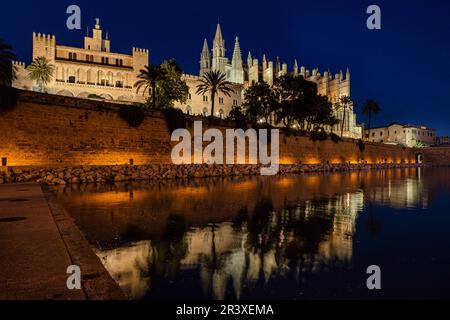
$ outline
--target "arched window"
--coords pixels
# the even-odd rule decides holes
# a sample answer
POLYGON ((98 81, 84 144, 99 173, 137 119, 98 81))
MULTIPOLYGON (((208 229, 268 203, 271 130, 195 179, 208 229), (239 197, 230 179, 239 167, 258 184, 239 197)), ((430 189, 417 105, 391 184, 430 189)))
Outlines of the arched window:
POLYGON ((185 113, 188 115, 192 115, 192 108, 188 105, 185 109, 185 113))
POLYGON ((223 109, 219 109, 219 117, 222 119, 224 119, 224 113, 223 109))
POLYGON ((203 116, 208 117, 209 115, 208 110, 205 106, 205 108, 203 108, 203 113, 202 111, 203 116))

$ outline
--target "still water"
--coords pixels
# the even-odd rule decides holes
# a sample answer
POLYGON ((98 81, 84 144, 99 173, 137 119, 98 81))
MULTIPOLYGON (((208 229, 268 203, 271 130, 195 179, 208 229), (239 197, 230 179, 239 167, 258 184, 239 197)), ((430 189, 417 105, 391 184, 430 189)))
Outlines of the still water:
POLYGON ((59 201, 72 216, 111 275, 129 297, 135 299, 343 299, 351 298, 384 299, 450 298, 450 168, 410 169, 268 177, 245 177, 201 179, 185 181, 139 182, 104 185, 67 186, 56 190, 59 201), (366 268, 372 264, 381 267, 381 290, 369 291, 366 285, 366 268))

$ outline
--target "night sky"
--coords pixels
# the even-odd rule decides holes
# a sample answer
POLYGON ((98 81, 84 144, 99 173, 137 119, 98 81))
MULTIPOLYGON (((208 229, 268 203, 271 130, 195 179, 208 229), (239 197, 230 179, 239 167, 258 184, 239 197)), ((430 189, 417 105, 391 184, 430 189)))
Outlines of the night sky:
MULTIPOLYGON (((425 124, 438 130, 438 135, 450 135, 450 2, 445 0, 409 1, 318 0, 310 1, 204 1, 26 1, 16 0, 0 3, 0 36, 12 45, 19 59, 28 63, 31 59, 32 41, 32 31, 56 34, 57 43, 82 47, 87 27, 92 28, 95 17, 99 17, 102 29, 109 32, 112 52, 131 53, 132 46, 150 49, 151 62, 159 62, 168 58, 175 58, 187 73, 198 74, 198 61, 204 37, 208 38, 210 49, 218 18, 226 42, 227 56, 231 59, 235 36, 239 37, 245 63, 249 49, 261 61, 263 52, 272 61, 278 56, 292 69, 294 57, 310 70, 317 67, 321 73, 329 68, 334 74, 350 66, 352 97, 360 107, 366 99, 373 98, 380 103, 382 110, 373 121, 374 127, 396 121, 404 123, 425 124), (80 5, 82 14, 82 30, 71 31, 66 28, 66 7, 72 4, 80 5), (366 8, 371 4, 380 5, 382 14, 382 30, 371 31, 366 28, 366 8)), ((367 122, 358 109, 358 122, 367 122)))

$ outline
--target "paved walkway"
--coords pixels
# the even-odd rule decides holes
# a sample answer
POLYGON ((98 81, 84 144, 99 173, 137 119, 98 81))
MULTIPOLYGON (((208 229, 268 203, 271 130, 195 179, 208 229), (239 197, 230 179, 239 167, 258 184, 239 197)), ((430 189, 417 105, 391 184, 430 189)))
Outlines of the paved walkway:
POLYGON ((90 249, 86 241, 67 214, 52 201, 48 192, 44 193, 38 184, 6 184, 0 185, 0 299, 120 299, 124 296, 102 266, 100 261, 90 249), (84 287, 80 290, 69 290, 66 285, 68 275, 66 271, 68 266, 73 264, 80 265, 84 287))

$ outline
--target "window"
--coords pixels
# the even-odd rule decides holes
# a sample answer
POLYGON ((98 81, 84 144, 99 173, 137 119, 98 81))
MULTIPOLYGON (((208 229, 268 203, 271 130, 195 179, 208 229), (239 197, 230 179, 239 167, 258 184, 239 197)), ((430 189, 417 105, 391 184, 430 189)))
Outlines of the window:
POLYGON ((76 81, 76 80, 75 76, 69 76, 68 81, 70 83, 75 83, 76 81))
POLYGON ((188 99, 191 100, 192 98, 191 93, 188 94, 188 99))
POLYGON ((203 96, 203 101, 206 102, 208 101, 208 97, 204 95, 203 96))
POLYGON ((383 132, 381 130, 380 132, 380 136, 382 137, 383 136, 383 132))
POLYGON ((123 66, 123 59, 120 59, 116 58, 115 62, 117 66, 123 66))
POLYGON ((109 58, 107 57, 102 57, 102 64, 109 64, 109 58))
POLYGON ((375 135, 375 132, 372 132, 372 137, 376 136, 375 135))
POLYGON ((123 82, 121 81, 116 81, 116 87, 122 88, 123 86, 123 82))
POLYGON ((89 63, 90 59, 90 55, 86 55, 86 61, 88 61, 89 63))
POLYGON ((204 108, 202 114, 203 112, 203 116, 207 117, 209 114, 208 113, 208 109, 206 108, 204 108))
POLYGON ((219 103, 222 104, 224 103, 223 100, 224 102, 223 97, 219 97, 219 103))
POLYGON ((238 102, 238 100, 237 99, 233 99, 233 105, 236 106, 237 106, 238 102))

